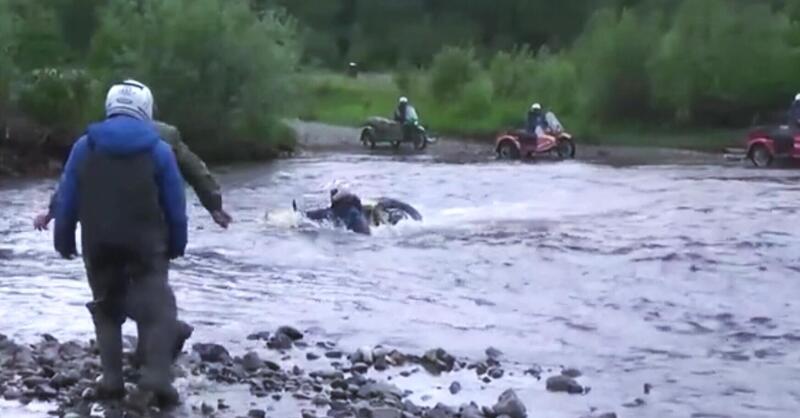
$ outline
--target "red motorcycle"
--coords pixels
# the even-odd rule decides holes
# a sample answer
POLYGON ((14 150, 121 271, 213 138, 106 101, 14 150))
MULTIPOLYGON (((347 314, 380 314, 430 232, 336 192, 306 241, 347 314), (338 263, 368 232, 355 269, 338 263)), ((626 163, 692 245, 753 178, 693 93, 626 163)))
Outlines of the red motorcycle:
POLYGON ((576 145, 571 135, 563 130, 561 125, 552 113, 548 112, 547 117, 549 129, 535 136, 519 130, 509 131, 500 134, 495 141, 495 150, 499 159, 519 159, 524 157, 543 156, 555 156, 561 159, 570 159, 575 157, 576 151, 576 145))
POLYGON ((792 128, 785 126, 766 128, 758 128, 749 132, 746 146, 748 159, 757 167, 769 167, 776 159, 795 160, 800 160, 800 130, 792 128))

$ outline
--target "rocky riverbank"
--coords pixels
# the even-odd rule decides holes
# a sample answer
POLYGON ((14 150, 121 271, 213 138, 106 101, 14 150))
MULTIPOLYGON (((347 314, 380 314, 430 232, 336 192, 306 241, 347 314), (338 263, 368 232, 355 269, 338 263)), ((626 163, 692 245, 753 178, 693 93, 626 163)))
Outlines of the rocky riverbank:
MULTIPOLYGON (((185 405, 192 416, 282 417, 270 405, 286 398, 298 403, 301 418, 329 417, 382 418, 524 418, 528 416, 526 405, 513 389, 505 390, 493 405, 482 405, 472 402, 456 405, 437 404, 433 407, 417 405, 409 399, 413 392, 394 385, 398 379, 424 372, 446 380, 448 374, 466 370, 483 384, 502 384, 503 377, 516 372, 504 368, 502 352, 492 348, 486 349, 486 358, 477 361, 457 358, 442 349, 433 349, 419 355, 409 354, 383 347, 363 347, 347 355, 334 343, 326 341, 308 342, 303 333, 291 327, 282 327, 273 333, 262 332, 249 335, 247 339, 262 345, 269 354, 268 358, 254 351, 233 355, 222 345, 213 343, 196 343, 175 364, 176 381, 200 380, 222 386, 247 388, 249 396, 185 405), (296 362, 298 355, 303 360, 304 368, 296 362)), ((93 385, 100 375, 99 357, 93 342, 61 341, 50 335, 44 335, 38 343, 30 345, 19 344, 0 334, 0 394, 5 400, 23 403, 44 402, 52 406, 49 415, 68 418, 87 417, 139 417, 158 416, 162 413, 148 394, 137 391, 135 384, 139 377, 136 369, 126 361, 127 396, 122 400, 110 402, 98 400, 93 385)), ((591 389, 578 383, 581 372, 575 369, 545 370, 538 366, 532 366, 523 372, 525 378, 541 381, 549 391, 576 395, 586 394, 591 389)), ((194 399, 204 390, 196 385, 181 391, 184 398, 194 399)), ((461 392, 462 383, 448 378, 450 394, 461 392)), ((590 413, 584 417, 613 418, 615 413, 590 413)), ((135 339, 127 338, 126 345, 128 352, 135 346, 135 339)))

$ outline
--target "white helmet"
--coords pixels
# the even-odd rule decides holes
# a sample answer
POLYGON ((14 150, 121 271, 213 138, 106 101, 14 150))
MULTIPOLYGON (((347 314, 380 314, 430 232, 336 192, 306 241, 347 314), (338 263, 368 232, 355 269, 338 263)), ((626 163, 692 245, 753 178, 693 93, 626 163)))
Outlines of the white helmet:
POLYGON ((399 98, 399 103, 403 104, 408 103, 408 98, 404 96, 399 98))
POLYGON ((796 93, 795 100, 796 102, 800 102, 800 93, 798 93, 797 95, 796 93))
POLYGON ((111 86, 108 92, 105 104, 106 116, 118 115, 122 114, 143 120, 151 120, 153 115, 153 97, 151 91, 146 85, 134 80, 129 79, 111 86))
POLYGON ((542 108, 541 104, 537 103, 535 103, 531 105, 531 110, 541 110, 542 108))

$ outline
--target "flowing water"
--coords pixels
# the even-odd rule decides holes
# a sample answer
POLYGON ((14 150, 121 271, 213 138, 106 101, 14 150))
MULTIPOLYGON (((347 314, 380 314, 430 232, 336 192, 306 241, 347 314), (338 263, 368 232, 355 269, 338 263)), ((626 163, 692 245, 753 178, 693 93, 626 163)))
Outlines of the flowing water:
MULTIPOLYGON (((784 170, 764 171, 715 165, 654 165, 617 167, 579 162, 526 164, 489 161, 464 164, 441 163, 432 157, 324 153, 258 166, 230 169, 222 175, 227 205, 237 222, 226 232, 214 226, 192 196, 189 256, 175 263, 172 279, 183 317, 197 328, 193 341, 217 341, 240 352, 250 346, 244 335, 289 323, 349 348, 380 343, 414 353, 441 346, 458 355, 482 359, 485 347, 495 346, 517 365, 572 366, 582 370, 591 393, 575 397, 546 393, 543 382, 520 377, 497 381, 484 390, 474 387, 459 398, 428 387, 434 399, 456 404, 468 397, 489 403, 503 388, 515 387, 535 417, 576 418, 594 407, 615 411, 622 417, 795 417, 800 409, 800 235, 797 228, 798 173, 784 170), (292 198, 305 209, 325 205, 327 184, 343 179, 362 197, 394 196, 415 205, 425 217, 424 221, 376 229, 371 237, 304 223, 290 212, 292 198), (634 409, 622 406, 639 396, 647 403, 634 409), (641 392, 645 382, 655 387, 648 396, 641 392)), ((47 331, 63 339, 92 337, 91 321, 83 306, 90 298, 80 261, 63 261, 53 253, 50 235, 34 232, 30 225, 33 212, 45 206, 54 181, 7 183, 0 192, 0 332, 27 342, 47 331)))

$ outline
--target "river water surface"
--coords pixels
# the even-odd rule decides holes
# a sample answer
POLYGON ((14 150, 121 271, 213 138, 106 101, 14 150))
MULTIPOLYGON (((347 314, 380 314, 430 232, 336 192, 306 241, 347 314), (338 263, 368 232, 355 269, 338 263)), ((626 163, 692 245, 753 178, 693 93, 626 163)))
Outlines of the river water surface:
MULTIPOLYGON (((623 417, 796 417, 800 408, 800 237, 797 204, 800 175, 786 170, 764 171, 717 165, 649 165, 617 167, 584 162, 536 163, 473 162, 460 164, 444 163, 431 156, 338 153, 311 154, 266 165, 231 169, 221 174, 227 205, 237 222, 226 232, 213 225, 190 192, 192 208, 189 255, 176 263, 172 279, 183 317, 197 328, 193 341, 217 341, 237 351, 247 347, 246 334, 288 323, 347 347, 382 344, 414 352, 441 346, 458 355, 480 359, 488 345, 498 348, 520 368, 536 364, 547 367, 572 366, 582 370, 591 393, 576 397, 546 393, 544 383, 531 378, 502 379, 484 390, 467 390, 465 396, 488 402, 509 385, 517 389, 534 417, 575 418, 595 407, 615 411, 623 417), (426 218, 422 223, 379 228, 369 237, 303 223, 289 213, 292 199, 307 208, 325 205, 327 183, 343 179, 362 197, 394 196, 415 205, 426 218), (639 396, 647 402, 635 408, 623 407, 639 396), (655 387, 648 396, 641 392, 645 382, 655 387)), ((52 249, 50 235, 31 231, 31 214, 46 204, 53 180, 6 183, 0 194, 0 332, 22 341, 34 341, 46 331, 62 339, 92 337, 91 321, 83 306, 90 298, 80 262, 59 260, 52 249)), ((433 391, 434 399, 456 404, 463 399, 433 391)))

